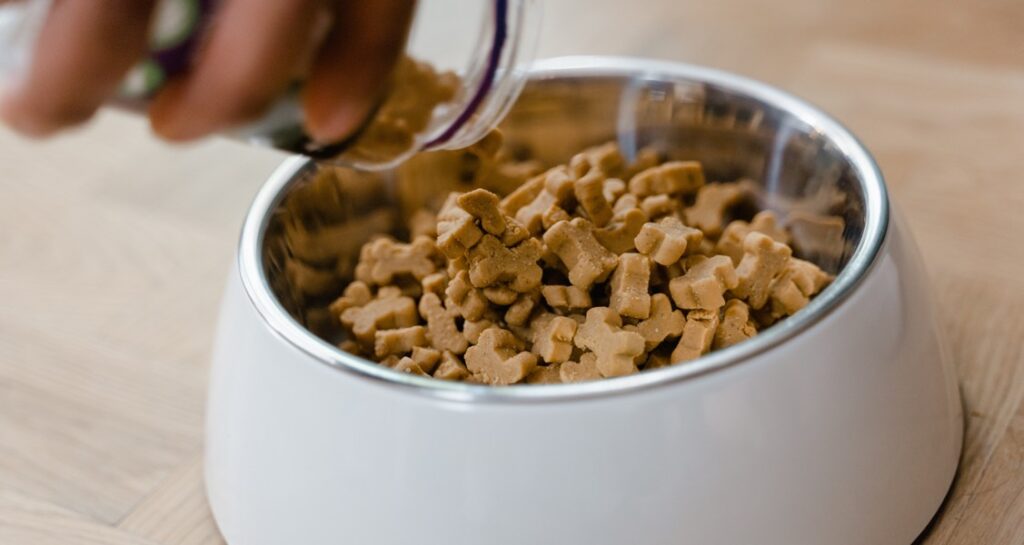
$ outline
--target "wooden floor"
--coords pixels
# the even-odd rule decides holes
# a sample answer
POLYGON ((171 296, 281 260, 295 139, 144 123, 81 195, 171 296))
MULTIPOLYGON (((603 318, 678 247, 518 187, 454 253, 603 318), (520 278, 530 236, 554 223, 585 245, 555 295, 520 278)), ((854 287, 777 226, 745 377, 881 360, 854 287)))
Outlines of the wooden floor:
MULTIPOLYGON (((177 149, 154 141, 140 121, 109 112, 84 131, 39 145, 0 132, 0 544, 213 545, 222 542, 209 516, 201 486, 202 421, 208 357, 218 300, 247 203, 281 155, 221 141, 177 149)), ((932 276, 944 330, 958 369, 967 406, 966 442, 960 476, 923 544, 1024 543, 1024 234, 1024 3, 1019 0, 897 0, 870 3, 853 0, 588 0, 548 2, 542 49, 543 56, 582 53, 643 55, 712 65, 759 78, 799 94, 836 115, 866 142, 883 166, 893 196, 916 232, 932 276)))

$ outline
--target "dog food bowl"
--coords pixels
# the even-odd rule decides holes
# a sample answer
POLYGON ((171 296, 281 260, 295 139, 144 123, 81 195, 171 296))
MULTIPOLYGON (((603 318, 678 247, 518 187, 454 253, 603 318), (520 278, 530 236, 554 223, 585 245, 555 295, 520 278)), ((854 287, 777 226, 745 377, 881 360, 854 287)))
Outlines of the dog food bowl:
MULTIPOLYGON (((447 545, 908 544, 921 532, 941 504, 957 468, 962 436, 962 411, 953 369, 936 330, 925 272, 907 228, 890 207, 881 173, 866 149, 836 121, 802 101, 760 83, 705 68, 636 59, 586 57, 541 62, 503 127, 512 150, 552 164, 585 147, 614 138, 627 155, 650 144, 676 157, 701 160, 710 180, 752 179, 764 189, 763 205, 786 217, 808 212, 841 218, 842 232, 809 229, 804 254, 837 277, 808 307, 747 341, 691 362, 614 379, 563 385, 488 387, 403 374, 341 351, 302 325, 287 294, 287 280, 273 258, 279 247, 281 202, 307 179, 315 166, 301 159, 286 160, 260 191, 244 225, 236 267, 227 286, 214 356, 208 407, 206 477, 209 499, 219 527, 231 545, 442 544, 447 545)), ((377 206, 400 215, 405 203, 386 197, 371 206, 352 196, 360 215, 377 206)), ((429 195, 444 191, 424 175, 413 192, 429 195)), ((354 234, 348 242, 356 251, 363 240, 354 234)))

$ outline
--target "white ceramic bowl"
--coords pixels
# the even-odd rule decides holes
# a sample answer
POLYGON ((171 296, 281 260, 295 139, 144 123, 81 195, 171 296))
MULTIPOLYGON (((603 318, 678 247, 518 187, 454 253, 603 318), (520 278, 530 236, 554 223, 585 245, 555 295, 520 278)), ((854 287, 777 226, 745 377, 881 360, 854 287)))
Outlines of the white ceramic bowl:
MULTIPOLYGON (((805 309, 748 341, 686 364, 616 379, 568 385, 489 388, 405 375, 342 352, 308 332, 282 307, 263 259, 265 236, 281 198, 313 168, 299 158, 286 161, 261 190, 244 225, 236 268, 227 285, 214 359, 208 410, 206 474, 210 503, 223 534, 232 545, 439 544, 453 545, 794 544, 907 544, 924 528, 941 503, 955 473, 961 446, 962 412, 953 370, 935 327, 925 272, 905 226, 890 210, 881 173, 864 147, 836 121, 800 100, 757 82, 705 68, 633 59, 575 58, 542 62, 505 126, 510 141, 545 159, 562 160, 581 147, 614 136, 627 151, 649 142, 703 161, 712 178, 753 177, 773 196, 799 197, 823 190, 841 195, 846 227, 843 246, 825 266, 838 270, 837 280, 805 309)), ((784 214, 792 199, 770 200, 784 214)))

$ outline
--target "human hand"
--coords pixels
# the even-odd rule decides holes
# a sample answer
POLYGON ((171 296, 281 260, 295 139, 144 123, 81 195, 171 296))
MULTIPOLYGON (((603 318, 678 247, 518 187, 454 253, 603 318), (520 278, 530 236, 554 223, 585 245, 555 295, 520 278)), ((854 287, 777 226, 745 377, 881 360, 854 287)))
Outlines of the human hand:
MULTIPOLYGON (((318 142, 340 141, 359 127, 373 108, 386 79, 402 51, 415 4, 414 0, 222 0, 208 34, 189 71, 172 78, 153 99, 148 116, 156 133, 169 140, 191 140, 256 119, 300 75, 304 81, 302 101, 308 133, 318 142)), ((33 61, 20 82, 6 93, 0 105, 0 118, 21 133, 42 137, 86 121, 114 94, 128 71, 147 54, 150 23, 156 0, 55 0, 38 39, 33 61)))

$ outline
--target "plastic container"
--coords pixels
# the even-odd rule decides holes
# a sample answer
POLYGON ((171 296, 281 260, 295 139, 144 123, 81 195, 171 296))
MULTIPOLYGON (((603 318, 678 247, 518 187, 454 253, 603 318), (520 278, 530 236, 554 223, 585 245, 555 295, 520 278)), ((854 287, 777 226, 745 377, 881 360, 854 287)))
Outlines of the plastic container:
MULTIPOLYGON (((511 106, 525 83, 526 72, 534 57, 540 9, 537 0, 499 0, 476 2, 461 0, 419 0, 406 47, 406 56, 431 66, 438 72, 450 71, 459 77, 451 100, 438 104, 420 123, 412 123, 411 138, 389 142, 388 153, 359 153, 359 144, 374 121, 373 115, 358 133, 341 143, 314 143, 304 131, 303 114, 298 99, 302 84, 300 80, 259 119, 230 133, 251 142, 367 170, 390 167, 422 150, 463 148, 477 141, 498 123, 511 106)), ((218 4, 218 0, 160 0, 151 31, 150 54, 127 75, 120 97, 115 101, 121 107, 142 112, 150 99, 169 78, 186 70, 218 4)), ((0 6, 0 77, 6 82, 22 73, 30 61, 34 43, 52 0, 29 0, 0 6)))

